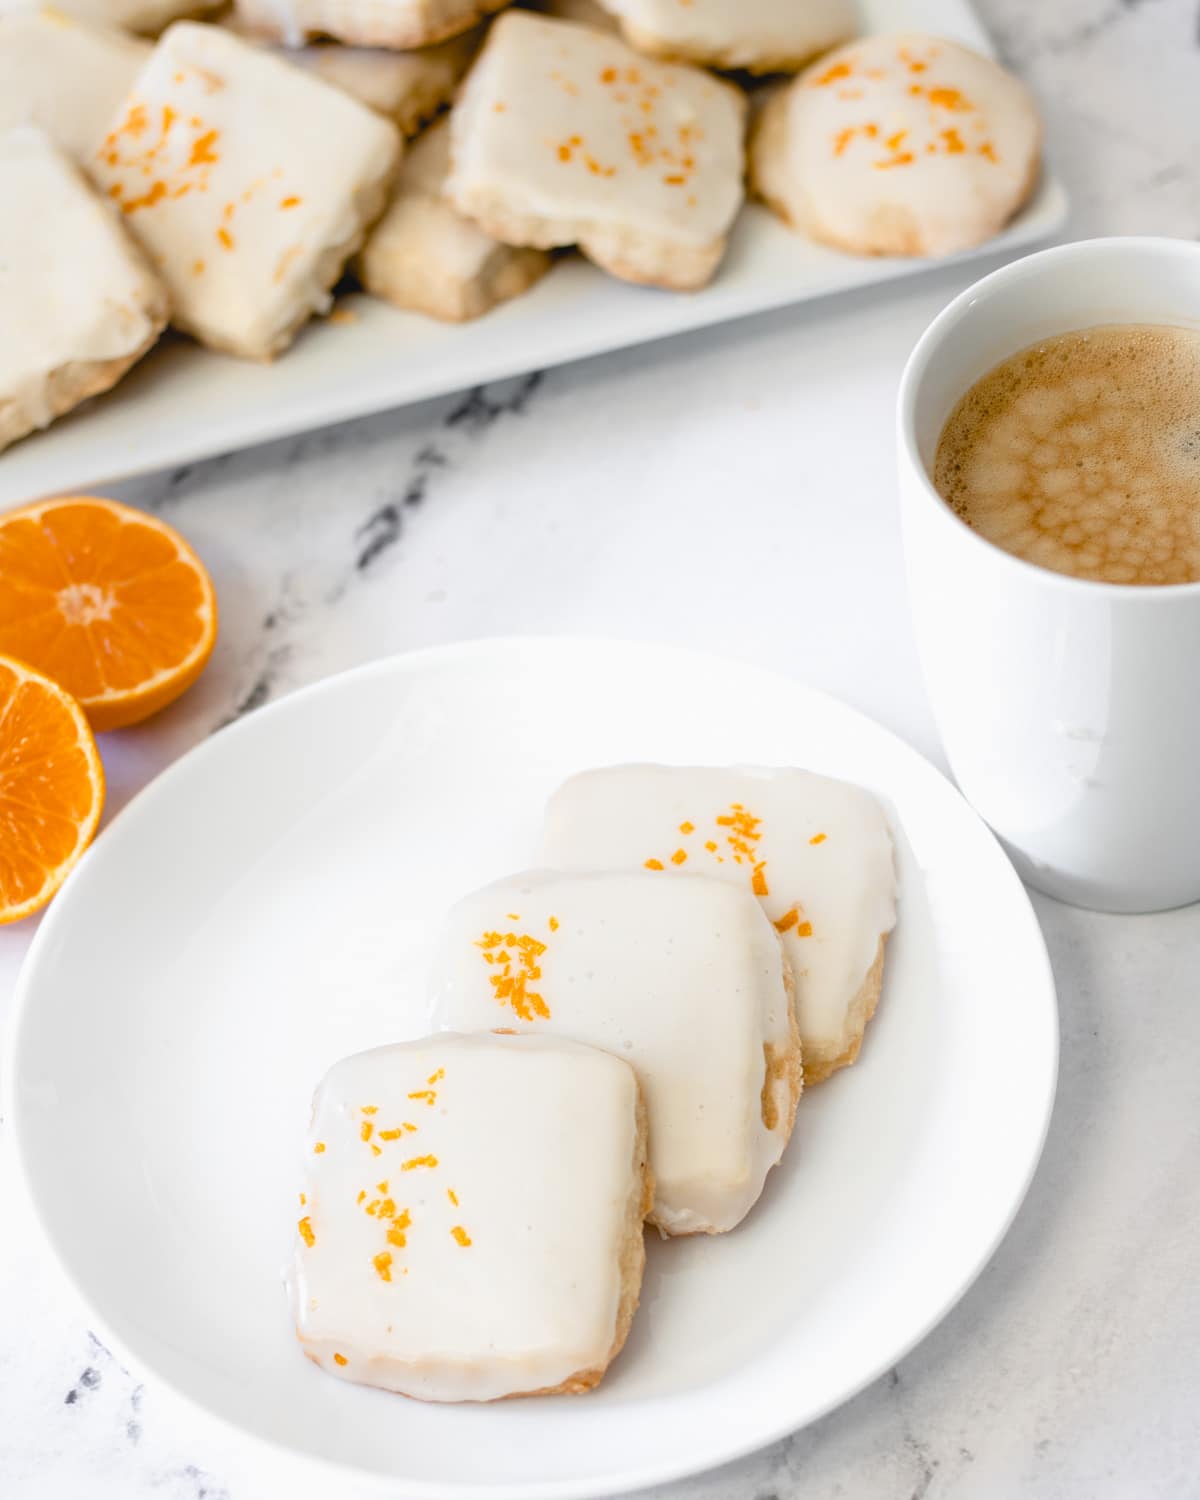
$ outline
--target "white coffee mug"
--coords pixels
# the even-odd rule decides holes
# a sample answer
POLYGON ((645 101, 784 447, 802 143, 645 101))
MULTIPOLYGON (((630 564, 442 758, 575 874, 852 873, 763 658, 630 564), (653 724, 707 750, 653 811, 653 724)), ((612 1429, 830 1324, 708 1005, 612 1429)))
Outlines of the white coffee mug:
POLYGON ((1077 905, 1116 912, 1148 912, 1200 901, 1200 585, 1130 586, 1074 579, 1022 561, 980 537, 944 504, 930 480, 938 439, 953 406, 974 382, 1006 357, 1048 336, 1102 324, 1166 324, 1200 329, 1200 244, 1166 239, 1117 238, 1059 246, 1012 263, 975 284, 950 304, 920 339, 902 376, 898 410, 898 448, 903 530, 913 622, 928 691, 950 765, 963 792, 1005 844, 1023 878, 1038 889, 1077 905))

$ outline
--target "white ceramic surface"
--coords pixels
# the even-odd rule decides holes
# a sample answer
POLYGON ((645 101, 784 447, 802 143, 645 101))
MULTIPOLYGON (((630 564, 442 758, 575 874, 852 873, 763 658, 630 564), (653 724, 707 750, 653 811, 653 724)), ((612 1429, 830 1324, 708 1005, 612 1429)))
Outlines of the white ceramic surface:
POLYGON ((19 1161, 49 1243, 108 1338, 159 1382, 279 1450, 389 1482, 392 1495, 584 1496, 688 1473, 747 1451, 819 1415, 883 1371, 952 1306, 994 1249, 1021 1200, 1040 1151, 1055 1088, 1057 1033, 1053 983, 1036 920, 1009 863, 957 794, 917 753, 847 708, 766 671, 662 647, 585 641, 496 641, 397 658, 318 684, 214 738, 163 775, 102 835, 43 922, 20 982, 7 1083, 19 1161), (561 778, 590 764, 632 759, 803 764, 861 781, 884 798, 896 830, 902 903, 880 1008, 858 1065, 804 1099, 792 1147, 753 1215, 734 1235, 652 1246, 642 1306, 621 1361, 594 1396, 440 1410, 329 1381, 302 1358, 291 1335, 278 1272, 292 1234, 297 1159, 312 1085, 337 1055, 426 1029, 421 977, 437 916, 457 893, 526 863, 537 844, 542 800, 561 778))
MULTIPOLYGON (((763 208, 751 205, 740 221, 716 281, 699 294, 683 295, 622 284, 576 258, 562 263, 530 293, 471 324, 447 326, 358 294, 339 300, 341 322, 314 322, 288 354, 271 365, 258 365, 205 351, 186 341, 169 339, 108 396, 0 455, 0 504, 87 486, 272 439, 507 376, 929 269, 931 261, 854 258, 813 244, 792 233, 763 208)), ((922 30, 953 37, 990 53, 992 45, 967 0, 860 0, 865 30, 922 30)), ((1064 222, 1067 201, 1060 185, 1048 176, 1008 230, 971 256, 1016 249, 1054 234, 1064 222)))
POLYGON ((1063 245, 1008 265, 965 291, 934 321, 913 352, 900 386, 898 443, 905 547, 915 631, 929 693, 952 770, 965 795, 1002 838, 1026 880, 1052 895, 1090 908, 1127 913, 1161 910, 1200 900, 1200 800, 1195 793, 1200 750, 1200 702, 1192 667, 1200 648, 1200 584, 1142 587, 1077 580, 1025 563, 980 538, 942 503, 928 478, 939 435, 954 404, 974 381, 1007 356, 1049 335, 1105 323, 1163 323, 1200 328, 1200 244, 1183 240, 1123 238, 1063 245))

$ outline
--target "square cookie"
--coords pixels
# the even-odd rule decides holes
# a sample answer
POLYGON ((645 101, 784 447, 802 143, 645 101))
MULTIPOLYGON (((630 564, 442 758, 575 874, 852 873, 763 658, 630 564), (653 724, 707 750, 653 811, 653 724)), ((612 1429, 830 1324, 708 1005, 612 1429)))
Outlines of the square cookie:
POLYGON ((166 323, 167 294, 107 205, 99 199, 72 162, 36 127, 22 126, 0 134, 0 199, 5 206, 0 228, 0 449, 88 398, 110 388, 153 345, 166 323))
POLYGON ((396 128, 354 100, 218 27, 179 22, 160 39, 96 157, 95 174, 163 276, 172 296, 172 323, 210 346, 262 360, 281 352, 309 316, 330 306, 329 290, 382 207, 401 149, 396 128))
POLYGON ((446 190, 457 207, 491 234, 511 244, 544 248, 575 244, 598 265, 624 279, 686 290, 704 285, 716 270, 742 199, 745 98, 731 86, 698 69, 648 61, 615 36, 567 22, 515 10, 498 19, 451 115, 453 169, 446 190))
POLYGON ((252 32, 297 48, 310 38, 327 37, 358 47, 401 49, 423 48, 467 31, 483 19, 508 4, 510 0, 235 0, 239 20, 252 32))
POLYGON ((584 1391, 597 1383, 625 1340, 638 1300, 644 1261, 642 1222, 648 1199, 644 1110, 632 1069, 604 1053, 553 1038, 443 1035, 362 1053, 335 1064, 315 1095, 289 1290, 298 1336, 307 1356, 332 1375, 431 1401, 486 1401, 519 1394, 584 1391))
POLYGON ((801 770, 694 768, 633 765, 588 771, 566 782, 548 804, 542 850, 544 862, 563 869, 639 869, 661 878, 688 871, 732 883, 755 894, 783 940, 794 975, 806 1085, 821 1081, 837 1068, 854 1061, 881 990, 885 940, 894 926, 896 885, 892 840, 882 808, 871 794, 854 785, 801 770))
POLYGON ((497 241, 459 213, 444 197, 443 188, 449 168, 449 122, 441 119, 417 140, 405 157, 391 203, 357 259, 357 270, 367 291, 401 307, 452 322, 479 317, 493 307, 524 292, 550 268, 551 257, 544 251, 514 248, 497 241))
POLYGON ((58 146, 89 169, 98 147, 151 50, 149 44, 114 29, 97 26, 48 9, 0 14, 0 130, 24 123, 41 127, 58 146))
POLYGON ((665 1233, 722 1232, 735 1226, 753 1206, 789 1138, 800 1088, 800 1056, 792 1018, 790 984, 778 936, 752 896, 730 884, 694 876, 666 880, 642 872, 589 874, 528 872, 471 894, 452 910, 431 972, 436 1023, 456 1031, 500 1026, 600 1046, 635 1067, 646 1096, 655 1191, 652 1219, 665 1233))

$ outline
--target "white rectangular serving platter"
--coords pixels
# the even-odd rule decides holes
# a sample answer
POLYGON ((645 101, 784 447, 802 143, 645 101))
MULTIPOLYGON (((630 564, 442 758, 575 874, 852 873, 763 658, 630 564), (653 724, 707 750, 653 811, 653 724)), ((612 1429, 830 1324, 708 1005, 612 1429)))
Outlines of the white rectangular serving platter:
MULTIPOLYGON (((0 455, 0 502, 9 504, 176 465, 503 378, 752 314, 921 272, 936 263, 921 260, 853 257, 815 245, 790 231, 758 204, 743 212, 716 280, 701 292, 683 295, 618 282, 574 256, 561 262, 532 292, 467 325, 444 325, 356 293, 338 300, 339 316, 312 323, 289 352, 273 365, 258 365, 205 351, 185 340, 168 338, 113 391, 0 455)), ((865 31, 921 31, 952 37, 989 53, 994 49, 966 0, 859 0, 865 31)), ((958 260, 1016 249, 1053 235, 1065 221, 1067 205, 1062 186, 1045 174, 1034 197, 1002 235, 958 260)))

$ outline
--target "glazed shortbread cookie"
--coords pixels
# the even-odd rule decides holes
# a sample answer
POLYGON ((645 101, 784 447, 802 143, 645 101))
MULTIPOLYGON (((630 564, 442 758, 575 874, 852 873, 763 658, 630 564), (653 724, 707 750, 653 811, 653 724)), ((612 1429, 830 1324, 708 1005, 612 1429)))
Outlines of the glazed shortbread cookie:
POLYGON ((332 1375, 431 1401, 486 1401, 519 1394, 577 1393, 595 1386, 624 1343, 638 1300, 644 1261, 642 1222, 649 1201, 645 1117, 635 1076, 628 1064, 595 1050, 551 1038, 447 1035, 386 1047, 344 1059, 330 1070, 315 1097, 289 1290, 298 1337, 307 1356, 332 1375))
POLYGON ((744 69, 752 72, 795 71, 814 56, 854 36, 858 28, 855 0, 685 0, 603 0, 607 9, 620 20, 626 38, 641 51, 726 68, 744 69))
POLYGON ((161 38, 96 158, 95 174, 169 284, 174 324, 213 347, 254 358, 269 358, 284 349, 311 314, 329 307, 329 289, 382 207, 401 148, 396 128, 355 101, 220 28, 180 22, 161 38))
POLYGON ((690 872, 731 882, 753 892, 782 937, 793 972, 806 1085, 820 1082, 839 1067, 854 1062, 880 994, 885 941, 895 922, 895 877, 892 841, 881 806, 869 793, 853 785, 800 770, 712 769, 633 765, 587 772, 565 783, 548 804, 542 856, 546 864, 565 869, 640 869, 659 879, 690 872))
POLYGON ((497 883, 466 898, 451 913, 432 974, 436 1022, 454 1031, 506 1027, 585 1042, 625 1059, 637 1070, 647 1101, 655 1194, 652 1218, 666 1233, 719 1232, 733 1228, 758 1200, 768 1171, 779 1161, 791 1131, 801 1084, 800 1053, 793 1020, 790 982, 778 937, 752 897, 727 883, 690 876, 667 882, 640 871, 574 875, 534 872, 497 883))
POLYGON ((442 190, 449 167, 449 121, 437 121, 407 153, 391 203, 358 258, 356 268, 367 291, 402 307, 444 320, 461 321, 480 316, 499 303, 522 294, 548 270, 552 261, 545 251, 514 248, 497 241, 459 213, 445 198, 442 190))
POLYGON ((461 34, 508 4, 510 0, 235 0, 239 20, 252 32, 296 48, 309 38, 326 37, 365 48, 419 49, 461 34))
POLYGON ((714 273, 742 199, 744 97, 732 87, 697 69, 647 61, 616 37, 582 26, 513 10, 497 21, 451 115, 453 169, 446 191, 459 209, 496 237, 511 244, 545 248, 576 243, 590 259, 621 278, 681 289, 701 287, 714 273))
POLYGON ((113 117, 150 52, 149 44, 120 31, 76 20, 50 8, 0 15, 0 130, 23 123, 40 126, 58 146, 89 168, 113 117))
MULTIPOLYGON (((56 0, 52 8, 61 14, 99 25, 154 36, 175 20, 185 17, 195 18, 220 9, 226 0, 56 0)), ((37 0, 0 0, 0 15, 20 13, 40 8, 37 0)))
POLYGON ((71 161, 37 128, 23 125, 0 135, 0 297, 0 449, 90 397, 110 388, 155 342, 166 322, 167 294, 106 204, 100 201, 71 161))
POLYGON ((944 255, 974 247, 997 233, 1027 199, 1037 176, 1041 129, 1035 104, 1022 83, 994 62, 952 42, 917 35, 873 36, 824 58, 769 102, 759 122, 751 152, 751 185, 779 214, 801 232, 844 250, 862 254, 944 255))
MULTIPOLYGON (((479 27, 429 47, 405 51, 327 43, 291 48, 276 46, 275 50, 289 62, 336 86, 394 122, 404 136, 411 136, 452 101, 457 87, 482 43, 483 29, 479 27)), ((267 43, 233 10, 219 24, 245 38, 267 43)))

